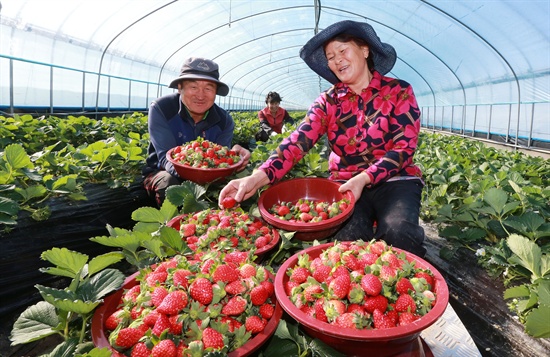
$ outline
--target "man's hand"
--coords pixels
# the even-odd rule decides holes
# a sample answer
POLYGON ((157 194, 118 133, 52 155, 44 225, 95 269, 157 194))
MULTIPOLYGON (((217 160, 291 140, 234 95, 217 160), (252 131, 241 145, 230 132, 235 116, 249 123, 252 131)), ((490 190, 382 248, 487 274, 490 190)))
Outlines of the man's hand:
POLYGON ((237 171, 241 171, 245 169, 245 168, 249 162, 251 154, 248 150, 244 148, 237 144, 233 146, 232 150, 236 152, 242 159, 243 161, 241 165, 237 170, 237 171))

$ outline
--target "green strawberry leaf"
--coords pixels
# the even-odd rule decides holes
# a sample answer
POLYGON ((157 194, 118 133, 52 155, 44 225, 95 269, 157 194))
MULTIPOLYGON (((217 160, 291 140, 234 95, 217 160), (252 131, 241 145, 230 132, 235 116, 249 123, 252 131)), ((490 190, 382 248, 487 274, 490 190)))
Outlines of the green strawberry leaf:
POLYGON ((346 355, 341 353, 340 353, 320 340, 318 339, 313 339, 309 344, 309 348, 313 351, 315 356, 324 357, 343 357, 346 355))
POLYGON ((34 285, 38 289, 44 300, 52 305, 56 308, 64 311, 68 311, 83 315, 86 315, 93 311, 102 301, 88 302, 82 301, 73 291, 61 290, 43 286, 41 285, 34 285))
POLYGON ((77 350, 79 340, 75 338, 72 338, 68 340, 63 342, 55 347, 52 352, 45 356, 50 357, 65 357, 74 356, 76 350, 77 350))
POLYGON ((541 281, 538 285, 537 293, 538 295, 539 301, 539 306, 541 306, 550 307, 550 280, 545 280, 541 281))
POLYGON ((504 299, 519 298, 525 298, 529 297, 530 293, 528 286, 524 285, 519 285, 521 286, 517 286, 510 288, 506 289, 504 293, 504 299))
POLYGON ((52 249, 45 251, 41 254, 41 259, 46 260, 55 265, 57 267, 51 268, 41 268, 40 271, 45 273, 73 278, 77 277, 80 272, 89 259, 88 255, 69 250, 66 248, 52 248, 52 249))
POLYGON ((34 305, 27 308, 18 318, 14 324, 10 337, 13 345, 28 343, 34 341, 47 337, 56 333, 56 328, 59 324, 59 320, 54 306, 47 302, 41 301, 34 305))
POLYGON ((4 151, 4 159, 13 169, 32 168, 34 167, 30 159, 22 145, 18 144, 11 144, 6 147, 4 151))
POLYGON ((548 316, 550 316, 550 307, 544 306, 532 310, 529 314, 526 319, 525 327, 528 334, 536 338, 550 338, 550 325, 548 322, 548 316))
POLYGON ((124 259, 124 255, 120 252, 110 252, 105 254, 97 256, 91 260, 88 265, 88 275, 91 276, 111 265, 117 263, 123 259, 124 259))
POLYGON ((108 348, 107 347, 99 348, 95 347, 97 348, 94 348, 88 352, 82 354, 80 353, 75 354, 75 357, 111 357, 112 355, 112 351, 108 348))
POLYGON ((135 221, 150 223, 158 223, 162 224, 166 222, 167 219, 163 213, 159 210, 153 207, 141 207, 132 212, 132 219, 135 221))
POLYGON ((106 269, 99 272, 90 278, 90 280, 85 282, 77 289, 76 294, 77 299, 85 301, 97 301, 111 292, 119 289, 122 285, 125 279, 124 274, 115 269, 106 269))
POLYGON ((150 234, 146 232, 135 232, 126 235, 122 235, 113 237, 101 236, 90 238, 91 241, 107 246, 111 247, 115 247, 122 248, 131 252, 135 252, 140 246, 142 241, 150 239, 150 234))
POLYGON ((143 246, 155 254, 158 258, 162 258, 166 256, 166 253, 162 250, 163 244, 159 239, 150 239, 142 242, 142 246, 143 246))
POLYGON ((183 249, 184 244, 180 234, 178 231, 171 227, 163 226, 160 230, 160 240, 165 244, 176 251, 181 252, 183 249))
POLYGON ((532 274, 531 280, 533 281, 540 277, 541 277, 541 248, 535 243, 526 238, 516 234, 511 234, 506 241, 511 250, 515 255, 509 258, 509 262, 513 264, 517 264, 524 267, 529 270, 532 274))

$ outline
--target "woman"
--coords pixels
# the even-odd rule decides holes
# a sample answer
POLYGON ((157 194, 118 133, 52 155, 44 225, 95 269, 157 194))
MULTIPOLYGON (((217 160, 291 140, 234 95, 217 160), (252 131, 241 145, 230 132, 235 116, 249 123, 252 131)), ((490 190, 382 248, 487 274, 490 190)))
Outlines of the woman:
POLYGON ((413 163, 420 127, 420 112, 411 86, 405 81, 384 76, 395 65, 396 53, 393 47, 380 41, 373 28, 365 22, 343 21, 329 26, 309 40, 300 52, 300 56, 312 70, 334 85, 321 94, 310 107, 304 120, 279 146, 275 153, 250 176, 231 181, 220 192, 219 203, 226 197, 234 197, 238 203, 250 197, 261 187, 277 182, 290 170, 294 162, 302 158, 311 147, 326 133, 332 151, 329 158, 330 179, 343 182, 340 192, 351 190, 357 200, 353 215, 334 236, 335 240, 382 239, 393 246, 423 257, 426 251, 423 246, 424 230, 419 225, 420 202, 423 185, 420 169, 413 163))
POLYGON ((292 119, 286 110, 280 106, 282 99, 277 92, 269 92, 265 98, 266 107, 258 112, 258 116, 260 123, 260 130, 256 139, 260 141, 267 141, 267 139, 272 132, 279 134, 282 132, 282 128, 285 121, 291 121, 292 119))

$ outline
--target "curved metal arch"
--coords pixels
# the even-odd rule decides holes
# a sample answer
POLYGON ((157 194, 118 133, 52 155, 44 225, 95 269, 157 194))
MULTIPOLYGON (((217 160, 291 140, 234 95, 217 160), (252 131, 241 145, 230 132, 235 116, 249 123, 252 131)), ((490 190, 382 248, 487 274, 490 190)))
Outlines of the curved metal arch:
MULTIPOLYGON (((160 86, 160 79, 162 75, 163 70, 167 63, 175 54, 181 50, 186 46, 198 39, 227 25, 231 25, 233 23, 239 22, 247 19, 266 14, 270 13, 274 13, 279 11, 283 11, 304 8, 310 8, 313 6, 293 6, 289 7, 286 7, 278 9, 270 10, 257 13, 250 15, 234 20, 232 20, 209 30, 192 39, 176 50, 167 58, 161 67, 159 71, 159 78, 156 86, 160 86)), ((157 97, 159 92, 160 88, 157 88, 157 97)))
MULTIPOLYGON (((424 0, 419 0, 439 12, 450 18, 473 34, 486 44, 490 48, 503 60, 508 67, 512 73, 516 82, 517 89, 518 93, 518 98, 517 105, 518 103, 517 115, 516 140, 517 143, 517 137, 519 130, 519 126, 521 111, 521 91, 520 87, 519 80, 512 66, 507 60, 504 55, 499 52, 492 44, 474 30, 464 23, 455 17, 445 11, 430 3, 424 0)), ((463 111, 463 119, 464 121, 465 111, 463 111)), ((509 135, 509 132, 506 134, 509 135)))
MULTIPOLYGON (((269 87, 273 87, 273 81, 276 81, 277 85, 283 88, 287 83, 291 83, 297 85, 296 81, 301 78, 315 78, 315 82, 317 82, 317 75, 311 72, 308 67, 308 72, 304 75, 299 76, 295 75, 282 79, 278 78, 274 78, 263 82, 256 87, 253 92, 253 97, 256 92, 261 93, 265 92, 269 87)), ((295 71, 295 73, 299 73, 299 71, 295 71)), ((278 91, 281 92, 283 91, 278 91)))
MULTIPOLYGON (((277 76, 261 82, 256 85, 254 90, 247 93, 252 93, 252 97, 256 97, 255 96, 257 92, 259 96, 266 91, 270 90, 274 90, 273 88, 281 87, 280 83, 285 83, 289 81, 295 81, 296 75, 301 74, 306 70, 310 69, 298 69, 291 72, 286 72, 288 75, 284 77, 277 76), (273 87, 272 89, 268 89, 268 87, 273 87), (271 84, 276 82, 276 85, 271 84)), ((257 81, 251 81, 249 85, 255 82, 257 81)), ((311 75, 313 73, 305 73, 311 75)))
POLYGON ((139 22, 158 11, 178 1, 179 0, 172 0, 172 1, 161 6, 148 13, 137 20, 136 20, 126 27, 113 37, 104 49, 101 56, 99 68, 98 73, 98 80, 96 94, 96 112, 98 111, 99 95, 100 86, 101 78, 101 74, 104 57, 108 49, 113 42, 121 35, 130 28, 139 22))
MULTIPOLYGON (((258 70, 264 69, 266 67, 258 67, 244 74, 236 80, 233 83, 231 88, 235 87, 236 83, 240 81, 243 78, 249 75, 258 70)), ((284 61, 291 59, 296 59, 296 57, 285 57, 269 63, 268 66, 284 61)), ((242 94, 244 95, 245 91, 249 84, 262 77, 259 77, 247 84, 248 85, 244 87, 242 94)), ((303 65, 303 63, 299 62, 287 65, 287 67, 289 66, 300 65, 298 64, 303 65)))

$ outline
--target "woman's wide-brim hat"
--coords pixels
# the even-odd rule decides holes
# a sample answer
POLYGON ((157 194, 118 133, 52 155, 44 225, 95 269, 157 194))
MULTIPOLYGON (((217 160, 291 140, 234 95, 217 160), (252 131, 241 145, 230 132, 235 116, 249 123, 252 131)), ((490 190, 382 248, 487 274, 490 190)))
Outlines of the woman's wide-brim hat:
POLYGON ((178 88, 177 83, 183 80, 206 80, 214 82, 217 84, 217 94, 221 96, 226 96, 229 92, 229 87, 224 83, 219 80, 219 66, 213 61, 208 59, 196 57, 191 57, 186 60, 182 66, 179 77, 171 81, 169 88, 178 88))
POLYGON ((347 20, 334 23, 318 33, 307 42, 300 50, 300 56, 312 70, 332 84, 339 82, 337 76, 329 69, 327 59, 325 55, 324 48, 325 43, 336 36, 342 34, 346 34, 354 36, 364 40, 369 46, 369 54, 372 58, 374 65, 374 70, 383 75, 387 74, 394 66, 397 57, 395 49, 390 45, 382 42, 371 25, 364 22, 347 20))

